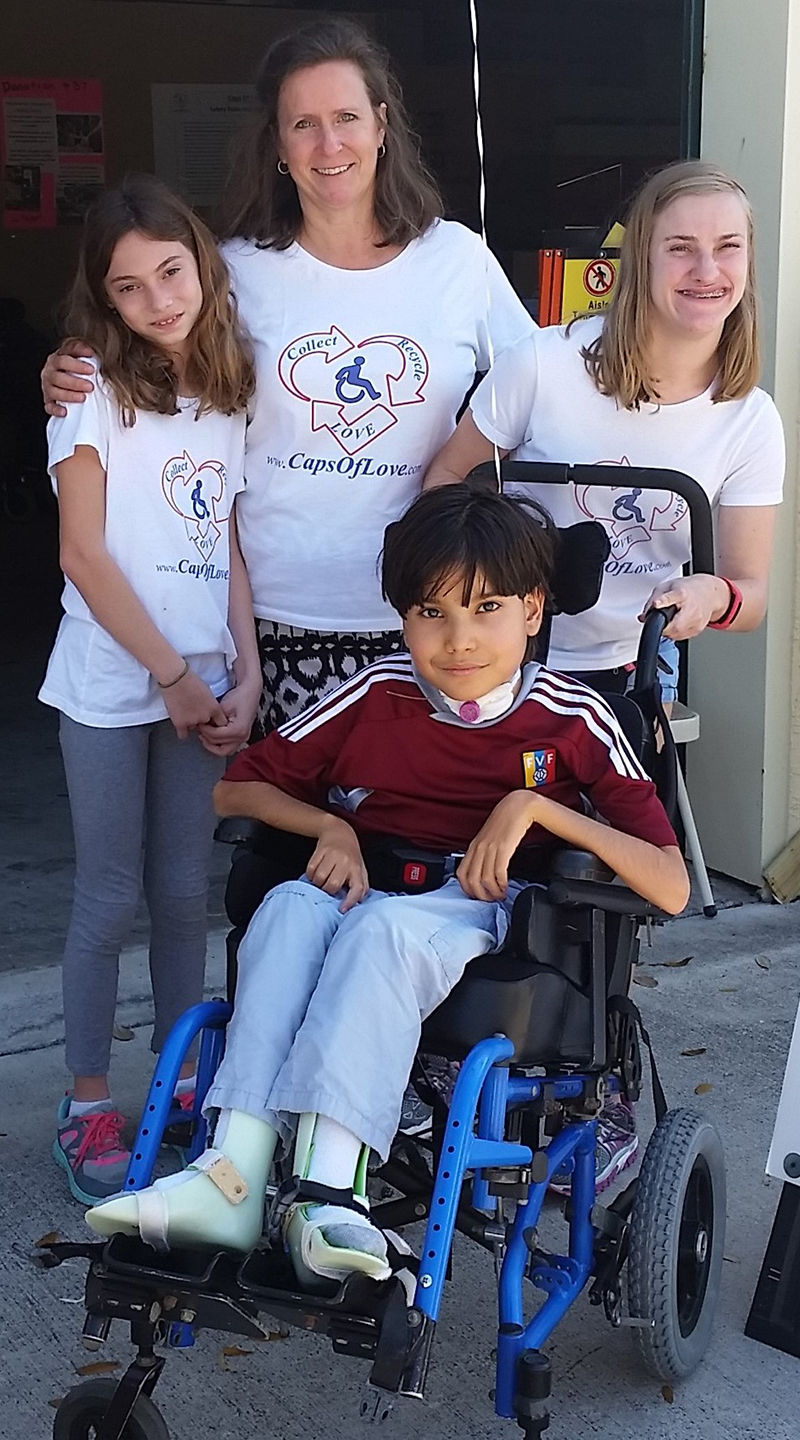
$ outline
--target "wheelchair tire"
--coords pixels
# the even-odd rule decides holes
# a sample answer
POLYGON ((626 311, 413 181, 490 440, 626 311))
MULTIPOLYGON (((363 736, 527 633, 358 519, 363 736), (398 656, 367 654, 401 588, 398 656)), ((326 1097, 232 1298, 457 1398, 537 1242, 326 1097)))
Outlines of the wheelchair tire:
POLYGON ((716 1128, 701 1115, 687 1109, 669 1112, 655 1129, 644 1153, 631 1219, 628 1270, 628 1301, 630 1317, 649 1319, 650 1325, 633 1328, 634 1343, 648 1371, 663 1381, 679 1380, 689 1375, 703 1358, 711 1336, 722 1272, 726 1211, 726 1179, 722 1143, 716 1128))
MULTIPOLYGON (((99 1378, 81 1384, 70 1390, 61 1402, 56 1413, 53 1426, 53 1440, 93 1440, 117 1386, 117 1381, 112 1378, 99 1378)), ((169 1432, 160 1412, 147 1395, 140 1395, 136 1401, 131 1415, 125 1426, 122 1440, 169 1440, 169 1432)))

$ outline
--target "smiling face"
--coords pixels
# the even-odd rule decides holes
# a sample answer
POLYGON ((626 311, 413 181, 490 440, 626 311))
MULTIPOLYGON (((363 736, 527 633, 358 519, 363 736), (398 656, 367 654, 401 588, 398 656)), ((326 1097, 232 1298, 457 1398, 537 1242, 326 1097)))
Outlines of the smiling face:
POLYGON ((524 597, 492 594, 484 589, 481 577, 477 577, 467 604, 463 603, 463 578, 452 577, 423 605, 413 607, 404 618, 405 640, 419 675, 452 699, 461 702, 480 699, 497 686, 508 682, 523 662, 529 637, 538 633, 542 620, 543 596, 540 591, 524 597))
POLYGON ((133 230, 115 244, 104 286, 109 302, 132 332, 178 356, 184 355, 188 339, 202 308, 203 297, 196 259, 192 252, 179 241, 155 239, 133 230))
POLYGON ((376 115, 360 69, 354 62, 336 60, 298 70, 287 77, 281 86, 278 108, 278 154, 288 167, 303 206, 342 212, 363 206, 372 209, 378 148, 384 141, 386 116, 384 105, 376 115))
POLYGON ((748 274, 749 224, 745 205, 734 192, 712 191, 704 194, 688 194, 676 198, 655 217, 649 253, 650 296, 652 321, 662 332, 701 337, 720 336, 725 321, 739 303, 744 292, 748 274))

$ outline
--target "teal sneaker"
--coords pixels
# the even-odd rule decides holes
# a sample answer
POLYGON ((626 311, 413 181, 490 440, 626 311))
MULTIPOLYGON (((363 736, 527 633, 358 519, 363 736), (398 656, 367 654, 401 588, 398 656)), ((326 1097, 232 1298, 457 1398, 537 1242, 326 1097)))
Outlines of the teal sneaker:
POLYGON ((71 1095, 65 1095, 58 1108, 57 1119, 57 1135, 52 1148, 53 1159, 66 1173, 70 1190, 74 1197, 86 1205, 92 1206, 117 1194, 123 1189, 131 1155, 121 1144, 120 1135, 126 1119, 115 1109, 101 1109, 78 1116, 70 1116, 71 1095))

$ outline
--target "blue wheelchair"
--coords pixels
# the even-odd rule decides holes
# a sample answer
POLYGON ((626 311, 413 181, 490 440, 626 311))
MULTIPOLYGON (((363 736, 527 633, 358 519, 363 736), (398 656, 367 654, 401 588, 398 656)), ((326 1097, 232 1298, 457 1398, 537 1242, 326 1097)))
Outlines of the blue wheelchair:
MULTIPOLYGON (((151 1398, 169 1349, 190 1346, 200 1329, 220 1330, 255 1340, 269 1334, 263 1317, 328 1335, 336 1352, 372 1362, 362 1415, 385 1419, 394 1395, 423 1397, 456 1229, 494 1256, 498 1280, 495 1410, 533 1440, 550 1426, 551 1365, 544 1348, 555 1327, 584 1289, 613 1326, 628 1325, 647 1370, 666 1383, 682 1379, 698 1365, 709 1343, 721 1275, 725 1221, 725 1170, 720 1139, 712 1124, 689 1109, 668 1111, 646 1031, 628 993, 642 926, 667 917, 621 884, 591 855, 564 849, 554 854, 548 880, 521 891, 502 951, 474 960, 445 1002, 425 1023, 413 1078, 434 1111, 431 1141, 398 1135, 386 1164, 376 1173, 381 1195, 370 1212, 376 1225, 393 1230, 426 1221, 418 1264, 398 1252, 392 1277, 382 1283, 353 1274, 324 1294, 301 1292, 273 1223, 248 1255, 196 1249, 159 1253, 132 1237, 48 1247, 50 1265, 76 1255, 88 1258, 84 1338, 96 1349, 116 1319, 128 1323, 136 1355, 120 1381, 99 1377, 76 1386, 58 1406, 53 1440, 170 1440, 166 1423, 151 1398), (595 1195, 596 1121, 608 1096, 640 1097, 643 1079, 640 1036, 650 1053, 656 1122, 638 1176, 605 1206, 595 1195), (571 1165, 565 1254, 543 1250, 537 1229, 549 1181, 571 1165), (427 1079, 425 1054, 461 1061, 449 1106, 427 1079), (526 1283, 545 1297, 531 1320, 524 1317, 526 1283)), ((249 821, 221 823, 217 837, 235 846, 225 903, 235 927, 228 938, 228 999, 199 1004, 177 1022, 158 1061, 134 1145, 126 1189, 148 1186, 161 1143, 180 1140, 192 1160, 207 1144, 202 1102, 222 1055, 235 985, 237 947, 250 916, 269 887, 301 872, 308 857, 303 841, 249 821), (190 1120, 171 1100, 183 1057, 199 1035, 197 1099, 190 1120)), ((676 753, 661 707, 657 675, 658 640, 670 614, 653 611, 643 628, 632 694, 607 697, 671 814, 675 813, 676 753)), ((589 522, 561 532, 553 608, 576 614, 596 602, 609 544, 602 526, 589 522)), ((691 516, 693 570, 713 572, 711 518, 705 494, 690 478, 671 471, 629 470, 625 484, 682 496, 691 516)), ((619 487, 619 468, 504 463, 502 479, 619 487)), ((380 861, 434 885, 443 883, 449 858, 386 845, 380 861)), ((286 1176, 272 1211, 287 1193, 286 1176)))

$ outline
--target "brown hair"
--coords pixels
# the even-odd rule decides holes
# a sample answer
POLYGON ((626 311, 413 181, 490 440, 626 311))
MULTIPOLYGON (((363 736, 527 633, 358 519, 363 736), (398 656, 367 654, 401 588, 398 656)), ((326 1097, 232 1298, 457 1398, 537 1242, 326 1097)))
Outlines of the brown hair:
POLYGON ((655 218, 674 200, 685 195, 701 195, 716 192, 732 193, 742 201, 747 217, 748 264, 746 282, 741 301, 725 321, 717 352, 718 372, 712 396, 714 402, 742 399, 756 386, 760 371, 760 356, 754 256, 752 210, 742 187, 715 164, 692 159, 671 165, 649 176, 631 204, 621 251, 618 282, 599 337, 581 351, 589 374, 600 392, 615 399, 623 408, 634 409, 645 403, 658 400, 657 383, 646 367, 651 314, 649 267, 651 242, 655 218))
POLYGON ((185 204, 154 176, 129 174, 118 187, 103 194, 88 211, 84 226, 77 271, 68 302, 67 329, 91 346, 100 361, 101 372, 112 389, 126 425, 133 426, 137 409, 165 414, 177 413, 178 376, 168 352, 133 332, 109 303, 104 284, 117 242, 133 231, 158 240, 179 241, 195 256, 203 298, 200 312, 191 333, 184 378, 191 394, 198 396, 197 417, 212 410, 230 414, 244 409, 255 388, 255 370, 250 348, 239 326, 228 275, 211 232, 185 204))
POLYGON ((477 580, 483 581, 489 594, 523 597, 540 590, 549 598, 554 561, 555 532, 550 516, 533 501, 522 501, 487 488, 478 479, 428 490, 418 496, 399 521, 390 524, 385 531, 381 565, 382 594, 404 618, 414 606, 425 606, 450 578, 462 580, 462 603, 467 606, 477 580))
POLYGON ((274 42, 262 60, 256 83, 259 110, 241 135, 223 204, 221 232, 225 238, 243 237, 264 248, 285 249, 298 237, 302 224, 302 208, 292 177, 277 174, 278 106, 282 84, 291 73, 332 61, 349 61, 359 69, 375 112, 386 105, 385 155, 377 161, 373 209, 383 245, 404 244, 423 234, 442 213, 442 202, 436 185, 421 159, 418 140, 412 131, 399 84, 392 71, 388 53, 355 22, 338 18, 310 24, 274 42))

